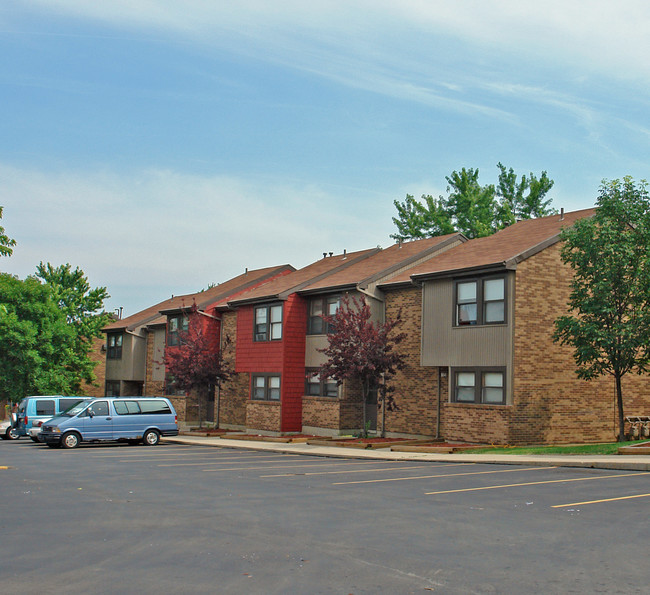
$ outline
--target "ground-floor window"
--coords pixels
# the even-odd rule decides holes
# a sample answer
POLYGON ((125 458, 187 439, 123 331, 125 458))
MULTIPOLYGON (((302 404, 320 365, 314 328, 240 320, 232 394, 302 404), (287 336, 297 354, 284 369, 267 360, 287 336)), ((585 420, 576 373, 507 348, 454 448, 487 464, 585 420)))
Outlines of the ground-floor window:
POLYGON ((305 394, 311 396, 334 397, 338 397, 338 387, 335 380, 321 377, 318 373, 318 369, 314 368, 307 368, 306 373, 305 394))
POLYGON ((107 380, 105 386, 105 396, 120 396, 120 381, 111 380, 107 380))
POLYGON ((505 368, 454 368, 452 372, 453 385, 451 394, 453 402, 464 403, 493 404, 505 404, 506 400, 505 381, 505 368))
POLYGON ((279 401, 281 394, 280 390, 281 384, 279 375, 269 374, 254 374, 252 377, 251 399, 258 400, 279 401))

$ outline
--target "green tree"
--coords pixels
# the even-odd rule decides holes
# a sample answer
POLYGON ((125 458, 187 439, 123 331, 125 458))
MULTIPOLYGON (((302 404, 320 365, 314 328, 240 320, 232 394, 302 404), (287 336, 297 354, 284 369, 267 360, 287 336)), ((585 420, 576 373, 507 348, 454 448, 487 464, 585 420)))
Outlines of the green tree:
POLYGON ((632 178, 626 176, 623 180, 603 181, 600 187, 596 213, 593 218, 583 219, 562 233, 563 241, 562 258, 573 270, 568 314, 556 319, 554 341, 573 347, 577 377, 588 380, 604 375, 611 375, 615 381, 618 418, 618 441, 624 440, 624 410, 621 380, 624 375, 633 371, 639 374, 647 372, 650 358, 650 202, 645 181, 636 184, 632 178))
POLYGON ((78 267, 73 270, 71 265, 67 264, 54 267, 49 263, 45 264, 41 262, 37 268, 36 277, 40 279, 50 287, 54 299, 65 316, 67 323, 75 330, 74 351, 74 362, 71 369, 75 369, 79 379, 79 388, 82 381, 92 383, 95 379, 93 371, 95 366, 89 355, 93 348, 93 339, 102 336, 101 330, 111 319, 111 315, 103 311, 104 301, 110 297, 105 287, 91 288, 87 278, 83 271, 78 267))
POLYGON ((14 401, 30 394, 72 394, 77 387, 77 375, 74 369, 75 356, 74 352, 75 332, 73 327, 67 324, 65 315, 58 305, 50 287, 42 284, 35 278, 31 277, 23 281, 7 273, 0 273, 0 394, 14 401))
POLYGON ((458 231, 471 238, 487 236, 513 223, 518 219, 525 219, 553 214, 554 210, 550 208, 551 199, 545 199, 554 182, 549 179, 545 171, 538 177, 532 173, 519 179, 512 168, 507 169, 499 162, 499 176, 497 185, 481 185, 479 181, 479 170, 462 168, 459 172, 455 171, 446 177, 448 197, 439 196, 437 200, 430 195, 423 195, 419 201, 409 194, 404 202, 394 201, 398 216, 392 219, 398 231, 390 236, 396 240, 418 239, 442 235, 458 231))
MULTIPOLYGON (((10 256, 13 252, 13 248, 16 244, 15 240, 11 238, 6 235, 4 227, 0 226, 0 256, 10 256)), ((0 219, 2 219, 3 209, 0 205, 0 219)))

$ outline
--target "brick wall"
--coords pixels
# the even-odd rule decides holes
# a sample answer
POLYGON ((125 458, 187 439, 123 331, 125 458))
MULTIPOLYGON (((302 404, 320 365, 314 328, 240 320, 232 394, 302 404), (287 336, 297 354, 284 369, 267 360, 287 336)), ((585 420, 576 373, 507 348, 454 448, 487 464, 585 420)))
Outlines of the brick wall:
MULTIPOLYGON (((571 349, 552 342, 553 322, 557 317, 567 312, 566 305, 570 291, 571 270, 562 263, 560 257, 560 244, 556 244, 519 264, 517 271, 515 313, 516 318, 514 358, 514 403, 508 440, 512 443, 544 443, 606 441, 614 439, 617 429, 613 379, 605 376, 588 382, 577 378, 571 349)), ((625 414, 650 414, 650 379, 632 374, 623 379, 625 414)))
POLYGON ((302 403, 302 425, 312 428, 319 428, 337 430, 340 428, 340 402, 338 399, 327 397, 303 396, 302 403))
POLYGON ((246 426, 255 430, 266 431, 277 433, 282 433, 281 420, 281 404, 276 402, 252 401, 247 401, 246 426))
MULTIPOLYGON (((405 355, 405 368, 398 372, 391 383, 394 388, 393 396, 397 407, 395 411, 385 411, 385 431, 406 434, 434 436, 436 431, 438 388, 438 369, 420 366, 421 349, 422 309, 422 289, 415 287, 409 287, 386 292, 386 320, 395 319, 401 310, 403 322, 395 331, 407 333, 406 339, 398 346, 397 351, 405 355)), ((378 429, 381 431, 382 415, 381 408, 378 415, 378 429)), ((445 391, 443 398, 447 396, 445 391)))
POLYGON ((92 397, 101 397, 105 395, 106 365, 106 336, 94 338, 92 342, 92 349, 89 354, 90 360, 96 363, 93 371, 96 379, 92 384, 83 382, 81 386, 81 394, 92 397))
MULTIPOLYGON (((224 383, 221 388, 219 418, 220 424, 245 427, 246 423, 246 407, 250 393, 250 373, 237 373, 228 381, 224 383)), ((222 331, 224 339, 228 337, 232 343, 224 353, 224 362, 230 369, 235 370, 235 357, 238 339, 237 312, 222 312, 222 331)))

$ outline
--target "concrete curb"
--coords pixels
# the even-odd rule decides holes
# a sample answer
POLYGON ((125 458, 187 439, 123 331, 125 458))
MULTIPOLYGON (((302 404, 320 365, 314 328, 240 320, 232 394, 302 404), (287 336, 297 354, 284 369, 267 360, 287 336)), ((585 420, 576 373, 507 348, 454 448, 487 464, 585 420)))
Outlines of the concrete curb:
POLYGON ((332 446, 312 445, 301 443, 276 443, 247 440, 232 440, 210 437, 199 437, 178 436, 176 437, 164 437, 163 442, 192 446, 215 447, 289 454, 302 454, 314 456, 394 461, 417 461, 458 463, 497 464, 534 466, 589 468, 623 470, 650 471, 650 455, 604 455, 594 456, 572 455, 551 456, 537 455, 516 455, 508 454, 498 455, 490 454, 393 452, 388 449, 373 449, 363 450, 332 446))

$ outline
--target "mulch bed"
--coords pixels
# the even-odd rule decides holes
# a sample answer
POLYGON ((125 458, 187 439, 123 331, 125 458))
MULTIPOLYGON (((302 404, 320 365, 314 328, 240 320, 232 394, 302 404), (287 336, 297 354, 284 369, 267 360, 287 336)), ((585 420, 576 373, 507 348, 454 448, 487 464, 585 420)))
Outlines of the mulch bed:
POLYGON ((638 455, 642 454, 646 455, 650 455, 650 442, 643 442, 636 445, 632 445, 618 448, 618 454, 623 455, 638 455))
POLYGON ((340 439, 336 438, 326 439, 319 437, 306 442, 311 445, 334 446, 363 449, 371 449, 386 448, 401 444, 419 444, 431 441, 418 440, 414 440, 406 438, 384 438, 380 437, 360 438, 352 438, 340 439))
POLYGON ((257 441, 281 443, 300 443, 308 441, 316 437, 312 435, 305 435, 297 434, 295 435, 279 436, 253 435, 247 434, 227 434, 220 437, 227 439, 257 441))

